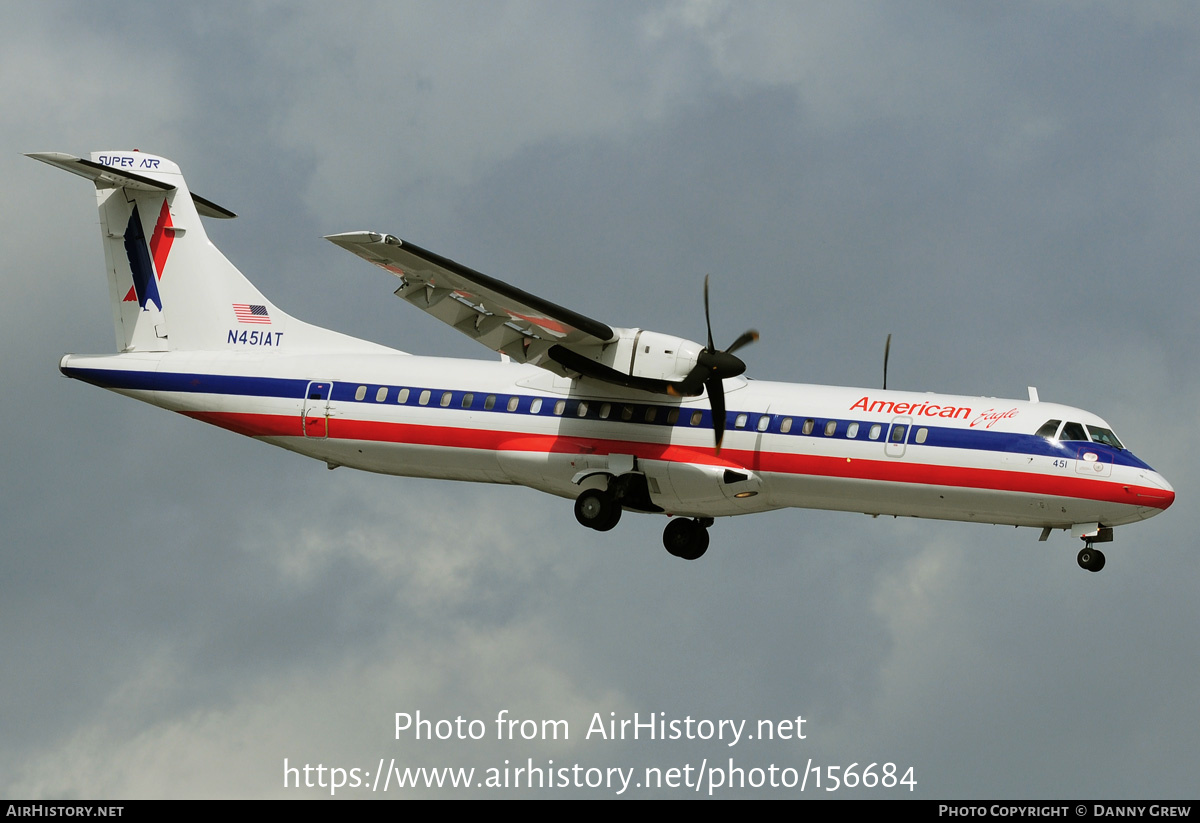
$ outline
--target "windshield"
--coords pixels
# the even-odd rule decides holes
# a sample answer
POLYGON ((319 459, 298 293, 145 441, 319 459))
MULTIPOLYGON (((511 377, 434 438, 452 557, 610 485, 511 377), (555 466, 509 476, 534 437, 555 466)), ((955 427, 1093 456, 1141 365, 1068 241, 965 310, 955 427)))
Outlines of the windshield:
POLYGON ((1093 442, 1100 443, 1118 449, 1124 449, 1123 445, 1112 431, 1108 429, 1096 426, 1088 425, 1087 428, 1093 442))
POLYGON ((1111 429, 1092 425, 1085 425, 1069 421, 1064 424, 1061 420, 1053 419, 1043 424, 1037 431, 1036 435, 1050 440, 1071 441, 1089 441, 1106 445, 1116 449, 1126 449, 1111 429))

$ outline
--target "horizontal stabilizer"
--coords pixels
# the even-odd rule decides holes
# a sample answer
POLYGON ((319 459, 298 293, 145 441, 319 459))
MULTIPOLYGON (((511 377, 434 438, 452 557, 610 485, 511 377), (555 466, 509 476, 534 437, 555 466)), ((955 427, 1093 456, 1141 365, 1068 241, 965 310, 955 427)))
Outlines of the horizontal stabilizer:
MULTIPOLYGON (((175 190, 175 186, 125 169, 101 164, 90 160, 59 152, 27 153, 27 156, 91 180, 100 188, 114 188, 119 187, 131 190, 152 192, 175 190)), ((236 217, 235 213, 216 204, 192 192, 191 196, 198 212, 201 216, 224 219, 236 217)))

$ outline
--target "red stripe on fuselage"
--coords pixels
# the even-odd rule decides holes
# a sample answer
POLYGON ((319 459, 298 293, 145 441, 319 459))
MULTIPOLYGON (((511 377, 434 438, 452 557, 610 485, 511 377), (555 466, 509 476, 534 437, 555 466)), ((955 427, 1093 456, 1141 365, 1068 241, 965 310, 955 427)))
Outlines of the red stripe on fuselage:
MULTIPOLYGON (((720 456, 708 449, 668 444, 507 431, 330 418, 329 439, 389 443, 493 451, 574 454, 631 454, 644 459, 751 469, 762 472, 885 482, 996 490, 1119 503, 1166 510, 1174 501, 1174 493, 1155 487, 1137 486, 1099 479, 1004 470, 915 463, 900 459, 863 459, 743 450, 725 448, 720 456)), ((277 415, 223 412, 186 412, 187 416, 251 437, 305 436, 299 415, 277 415)))

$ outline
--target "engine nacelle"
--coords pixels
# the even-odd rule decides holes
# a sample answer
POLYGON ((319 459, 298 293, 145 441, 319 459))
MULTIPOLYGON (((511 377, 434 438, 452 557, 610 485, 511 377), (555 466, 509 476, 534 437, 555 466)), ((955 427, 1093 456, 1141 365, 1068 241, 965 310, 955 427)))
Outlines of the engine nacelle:
MULTIPOLYGON (((701 344, 680 337, 638 329, 616 329, 616 339, 593 351, 571 349, 560 345, 551 346, 548 351, 549 358, 562 367, 568 374, 572 372, 606 382, 646 391, 679 394, 683 383, 692 373, 705 350, 701 344)), ((700 394, 702 382, 694 380, 686 389, 687 394, 700 394)))
POLYGON ((611 367, 634 377, 675 383, 683 381, 692 371, 703 348, 701 344, 682 338, 648 330, 631 329, 622 330, 611 367))

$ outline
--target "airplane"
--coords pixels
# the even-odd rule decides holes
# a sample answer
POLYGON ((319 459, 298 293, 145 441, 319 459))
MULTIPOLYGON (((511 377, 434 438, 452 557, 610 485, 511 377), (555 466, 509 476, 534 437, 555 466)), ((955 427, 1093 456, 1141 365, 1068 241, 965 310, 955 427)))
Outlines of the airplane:
POLYGON ((1076 562, 1094 573, 1106 563, 1096 544, 1112 542, 1114 527, 1147 519, 1169 508, 1176 494, 1167 480, 1127 449, 1104 420, 1088 411, 1041 401, 1032 386, 1027 401, 886 390, 879 390, 750 380, 736 352, 759 336, 748 331, 723 350, 714 344, 705 282, 705 344, 650 330, 612 327, 386 233, 360 230, 326 238, 398 278, 397 296, 500 354, 497 362, 418 356, 302 322, 274 306, 208 239, 201 218, 233 218, 234 213, 191 192, 175 162, 137 150, 92 153, 88 159, 58 152, 27 155, 95 183, 118 354, 62 356, 59 371, 71 377, 337 466, 402 476, 516 484, 573 500, 577 522, 600 532, 615 528, 624 511, 668 515, 662 543, 673 556, 694 561, 706 552, 714 519, 794 507, 1034 527, 1044 542, 1053 530, 1067 530, 1084 542, 1076 562))

